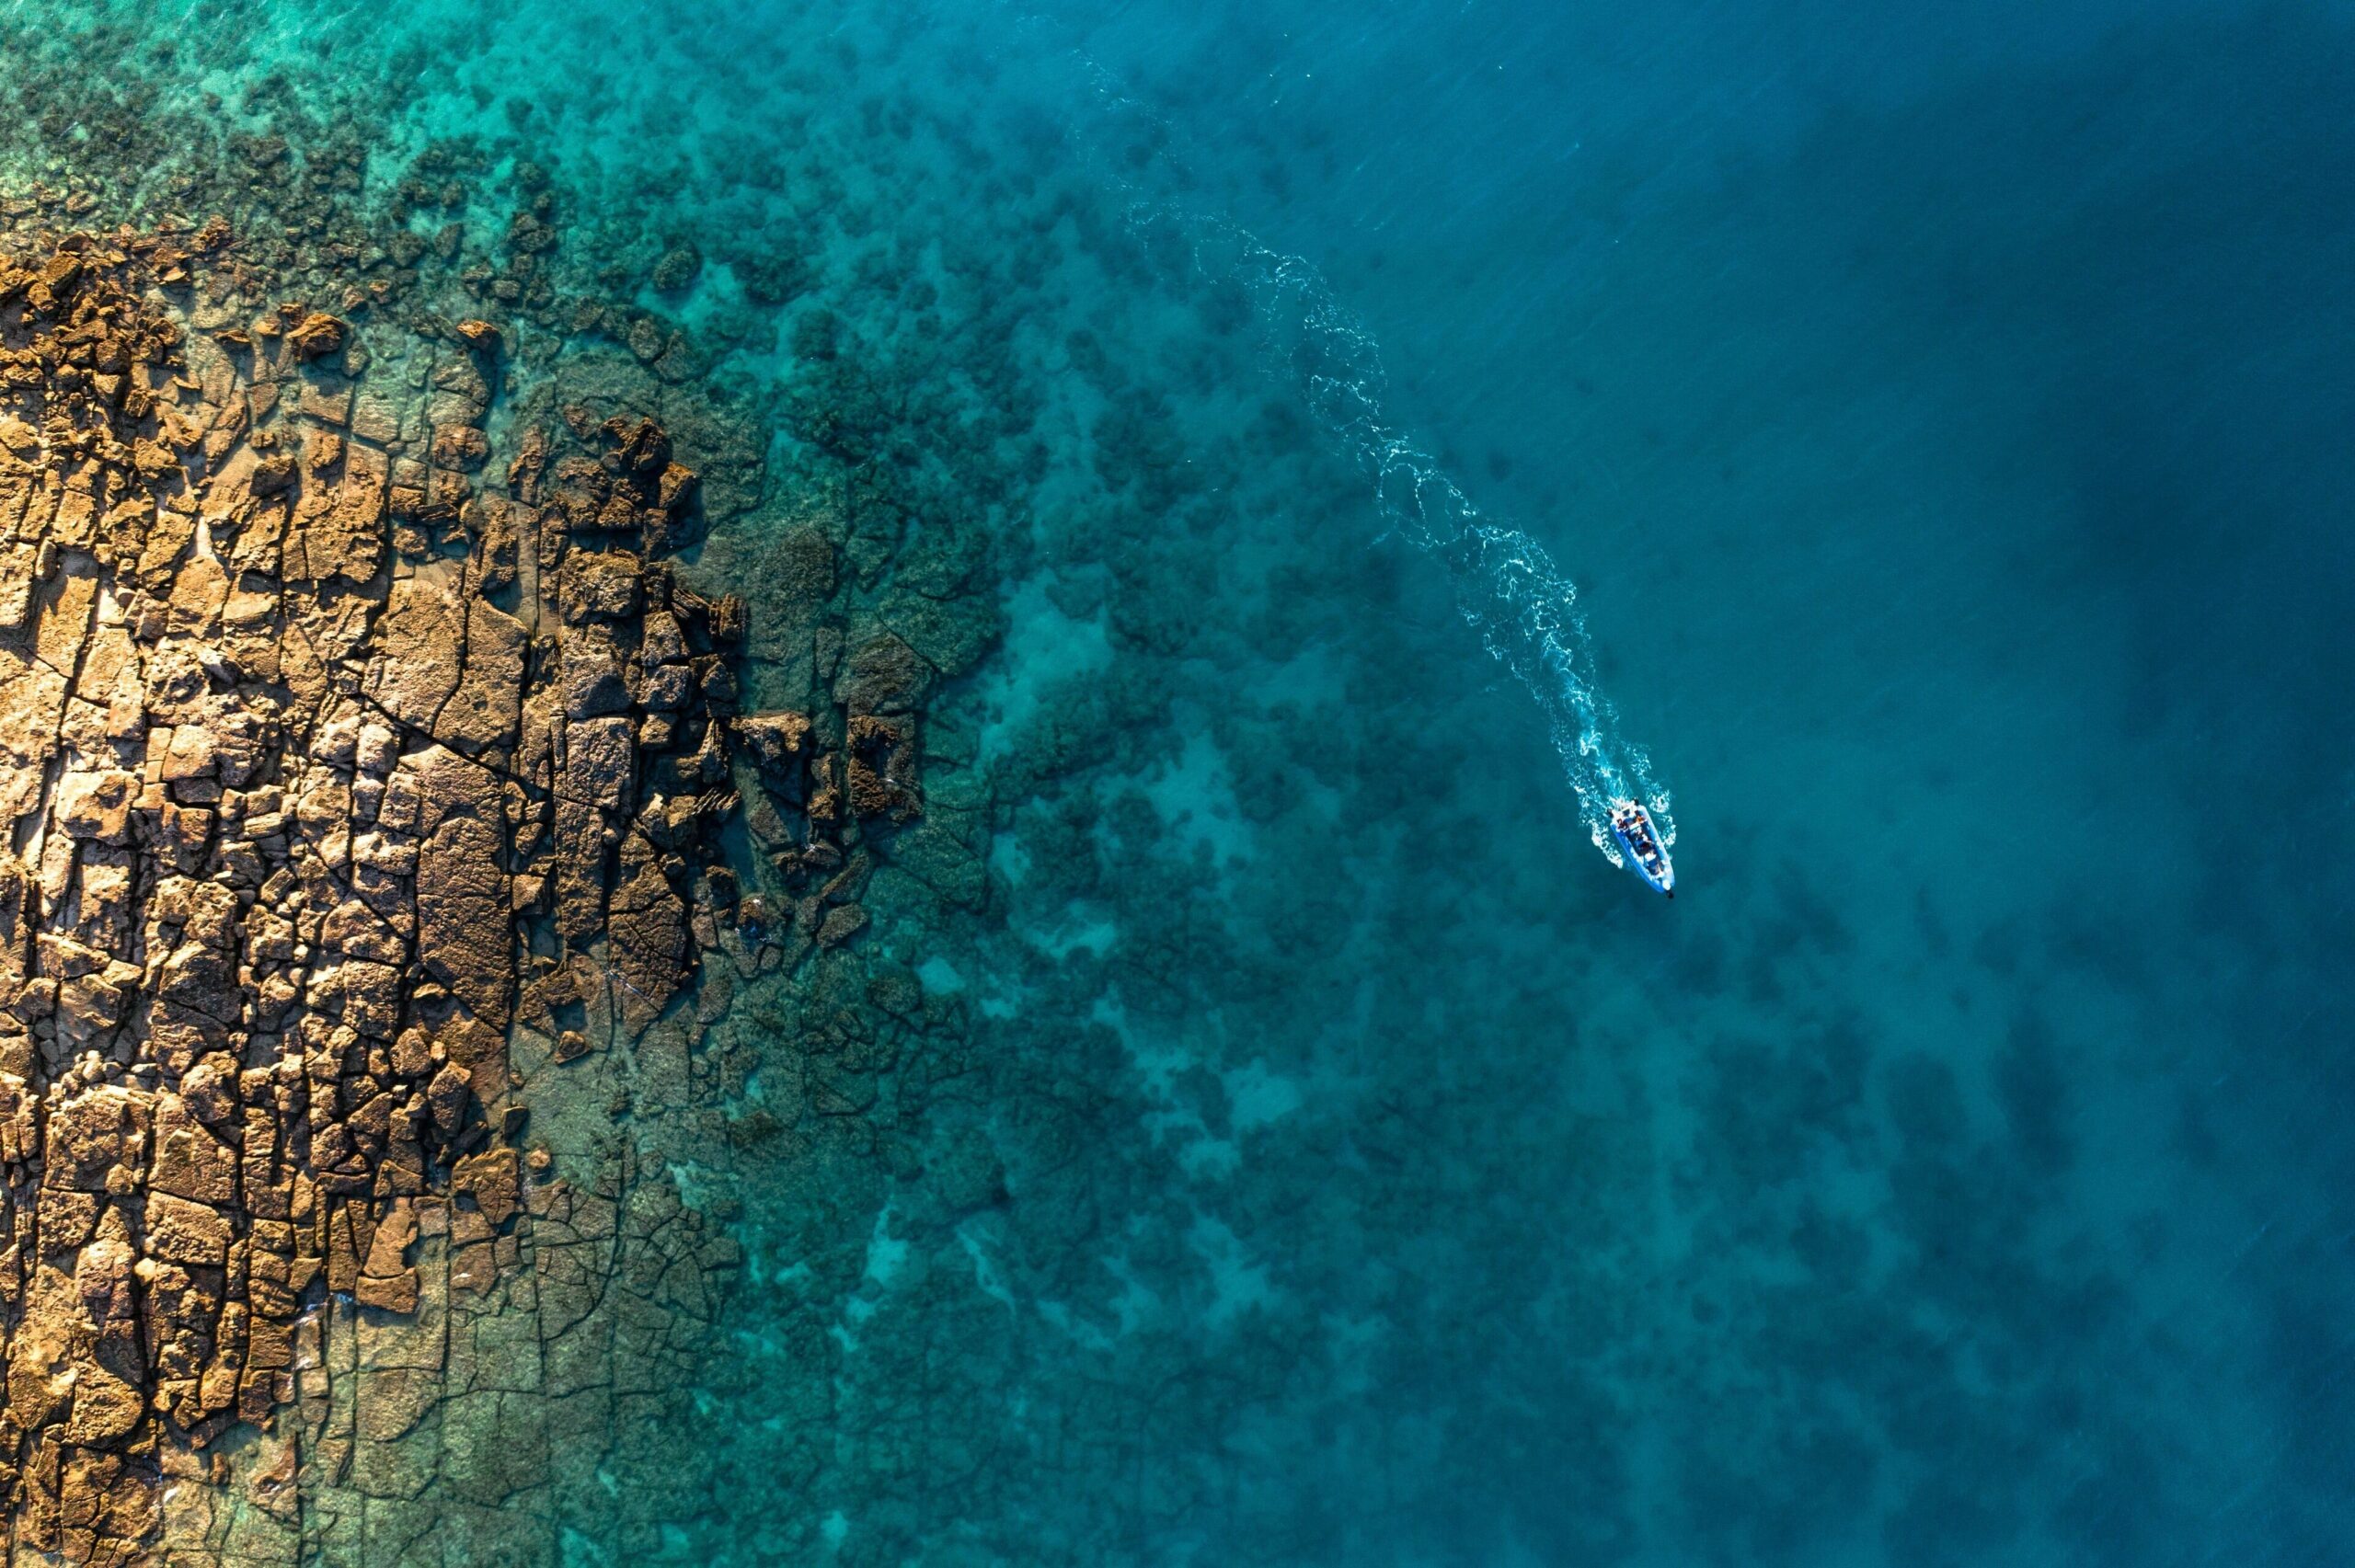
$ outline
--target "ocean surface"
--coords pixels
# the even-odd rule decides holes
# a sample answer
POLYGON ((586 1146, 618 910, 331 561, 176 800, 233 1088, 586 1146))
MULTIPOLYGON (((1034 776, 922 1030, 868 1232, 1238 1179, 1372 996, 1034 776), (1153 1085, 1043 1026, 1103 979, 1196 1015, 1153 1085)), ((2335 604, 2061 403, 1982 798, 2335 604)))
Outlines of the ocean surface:
MULTIPOLYGON (((782 1140, 723 1174, 751 1269, 670 1465, 613 1479, 671 1510, 651 1554, 563 1526, 568 1562, 1231 1564, 2342 1564, 2355 1552, 2355 9, 2292 3, 1323 0, 297 4, 14 4, 0 17, 19 95, 112 103, 116 128, 192 115, 258 134, 300 124, 356 138, 372 178, 431 146, 494 179, 530 161, 568 192, 567 263, 674 315, 710 345, 709 394, 767 422, 769 487, 702 544, 696 569, 753 595, 810 452, 890 471, 917 523, 894 547, 990 605, 991 627, 929 721, 965 748, 989 839, 954 916, 878 918, 867 943, 962 1022, 959 1061, 874 1066, 865 1090, 910 1119, 860 1145, 782 1140), (1598 846, 1592 795, 1626 789, 1672 820, 1680 897, 1658 898, 1598 846), (642 280, 681 245, 702 263, 684 289, 642 280)), ((806 1016, 779 1005, 744 1096, 784 1095, 806 1016)), ((63 178, 57 126, 16 171, 63 178)), ((123 216, 170 206, 163 167, 123 216)))

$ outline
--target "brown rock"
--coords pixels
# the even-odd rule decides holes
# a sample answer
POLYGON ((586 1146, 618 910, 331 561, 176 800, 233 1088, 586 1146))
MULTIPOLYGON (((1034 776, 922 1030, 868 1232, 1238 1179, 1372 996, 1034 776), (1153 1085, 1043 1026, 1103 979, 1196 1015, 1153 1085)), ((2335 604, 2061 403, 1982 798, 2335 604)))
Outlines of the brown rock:
POLYGON ((150 1256, 185 1265, 219 1265, 225 1262, 232 1233, 227 1219, 208 1205, 161 1193, 152 1193, 147 1196, 145 1222, 146 1249, 150 1256))
POLYGON ((139 793, 140 782, 136 775, 122 770, 70 773, 59 781, 55 811, 60 827, 72 838, 118 845, 128 841, 132 807, 139 793))
POLYGON ((778 781, 798 780, 812 751, 813 725, 807 715, 789 712, 741 716, 732 723, 736 733, 743 739, 764 773, 778 781))
POLYGON ((872 715, 852 716, 848 723, 845 778, 852 811, 862 819, 888 816, 902 820, 918 814, 917 801, 904 776, 913 768, 913 726, 906 720, 895 722, 872 715))
POLYGON ((180 1095, 167 1094, 158 1097, 154 1120, 154 1147, 148 1182, 152 1191, 203 1204, 226 1207, 237 1202, 237 1152, 203 1125, 180 1095))
POLYGON ((619 553, 577 550, 569 554, 563 574, 564 618, 574 624, 590 620, 618 621, 634 615, 639 607, 641 589, 640 569, 636 558, 619 553))
POLYGON ((420 731, 431 732, 460 681, 465 620, 447 591, 417 577, 394 583, 379 631, 380 652, 369 664, 366 688, 373 701, 394 719, 420 731))
POLYGON ((481 429, 469 426, 446 426, 435 430, 431 456, 436 466, 471 474, 480 469, 489 457, 489 444, 486 435, 481 429))
POLYGON ((470 755, 502 755, 514 748, 519 732, 528 638, 521 622, 479 598, 467 606, 465 660, 459 684, 432 726, 434 736, 470 755))
POLYGON ((591 719, 626 712, 633 703, 623 655, 610 629, 602 625, 585 625, 575 629, 563 643, 562 697, 566 716, 575 720, 591 719))
POLYGON ((471 1074, 464 1068, 452 1063, 443 1065, 434 1075, 426 1090, 426 1099, 435 1128, 445 1138, 454 1138, 462 1126, 465 1110, 471 1097, 471 1074))
POLYGON ((77 1367, 73 1387, 71 1413, 61 1434, 65 1441, 87 1448, 112 1447, 133 1433, 144 1411, 145 1398, 140 1387, 93 1363, 77 1367))
POLYGON ((453 1191, 471 1199, 492 1226, 502 1226, 517 1210, 521 1204, 519 1158, 515 1149, 493 1148, 458 1161, 452 1177, 453 1191))
POLYGON ((413 1203, 405 1197, 393 1200, 373 1230, 353 1292, 361 1304, 396 1312, 415 1311, 418 1303, 419 1285, 417 1271, 406 1262, 407 1250, 418 1241, 419 1226, 413 1203))
POLYGON ((423 841, 419 854, 416 898, 421 960, 426 973, 445 985, 477 1017, 491 1027, 504 1029, 512 1014, 514 921, 506 876, 500 868, 501 836, 499 830, 473 815, 449 817, 423 841))
POLYGON ((509 1089, 507 1046, 504 1034, 471 1018, 458 1018, 444 1026, 436 1037, 453 1066, 463 1071, 475 1094, 487 1104, 496 1103, 509 1089))
POLYGON ((689 952, 685 907, 670 885, 657 855, 642 835, 633 835, 625 841, 621 854, 621 876, 608 900, 607 927, 616 969, 635 1020, 642 1024, 660 1014, 684 983, 689 952))
POLYGON ((71 1255, 93 1238, 106 1200, 97 1193, 43 1187, 39 1194, 35 1219, 42 1253, 49 1256, 71 1255))
POLYGON ((389 1276, 363 1274, 355 1283, 352 1294, 357 1304, 399 1314, 415 1313, 419 1302, 419 1281, 416 1269, 408 1268, 389 1276))
POLYGON ((314 312, 286 334, 286 345, 298 361, 312 361, 330 356, 344 349, 348 336, 348 327, 339 318, 314 312))
POLYGON ((633 727, 627 715, 616 715, 572 722, 566 727, 565 794, 572 800, 615 812, 628 808, 633 785, 633 727))
POLYGON ((148 1120, 148 1103, 122 1088, 104 1086, 56 1102, 51 1109, 45 1132, 43 1185, 89 1193, 109 1191, 109 1177, 121 1169, 144 1169, 144 1147, 148 1120))

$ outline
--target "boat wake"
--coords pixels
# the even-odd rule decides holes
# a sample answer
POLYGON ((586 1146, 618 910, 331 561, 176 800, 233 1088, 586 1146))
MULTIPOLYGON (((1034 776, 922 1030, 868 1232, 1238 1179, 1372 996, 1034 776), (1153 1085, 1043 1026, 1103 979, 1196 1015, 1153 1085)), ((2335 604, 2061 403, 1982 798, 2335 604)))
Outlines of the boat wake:
POLYGON ((1371 476, 1380 512, 1390 527, 1447 569, 1458 608, 1491 656, 1509 670, 1542 711, 1594 844, 1616 864, 1625 861, 1608 819, 1614 799, 1639 800, 1658 822, 1664 846, 1675 842, 1670 795, 1655 778, 1648 753, 1622 736, 1617 712, 1596 681, 1593 647, 1575 586, 1529 534, 1484 515, 1434 460, 1384 415, 1385 381, 1378 346, 1311 264, 1275 250, 1225 220, 1190 215, 1162 203, 1132 214, 1141 231, 1174 224, 1202 275, 1242 284, 1269 338, 1271 361, 1283 367, 1325 432, 1371 476))
MULTIPOLYGON (((1264 335, 1270 370, 1292 383, 1322 430, 1371 477, 1379 510, 1388 526, 1447 570, 1457 607, 1492 657, 1508 669, 1540 707, 1593 845, 1615 865, 1626 864, 1609 818, 1614 800, 1637 800, 1648 809, 1664 848, 1676 842, 1670 795, 1657 781, 1648 753, 1622 735, 1616 711, 1597 682, 1593 647, 1576 589, 1534 538, 1481 512, 1440 464, 1384 415, 1386 383, 1378 344, 1311 263, 1266 245, 1230 219, 1197 212, 1139 188, 1132 160, 1123 165, 1089 155, 1109 185, 1131 197, 1129 225, 1149 250, 1178 245, 1200 280, 1241 288, 1264 335)), ((1148 134, 1122 136, 1116 144, 1155 148, 1150 161, 1175 164, 1176 131, 1128 95, 1112 73, 1074 49, 1101 110, 1115 120, 1140 122, 1148 134)), ((1095 138, 1080 137, 1084 157, 1096 152, 1095 138)))

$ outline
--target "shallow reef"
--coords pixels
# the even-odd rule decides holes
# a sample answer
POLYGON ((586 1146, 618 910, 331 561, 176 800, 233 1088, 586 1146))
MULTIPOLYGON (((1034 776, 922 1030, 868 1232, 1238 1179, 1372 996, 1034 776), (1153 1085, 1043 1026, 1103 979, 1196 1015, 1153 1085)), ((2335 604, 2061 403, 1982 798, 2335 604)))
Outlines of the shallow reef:
MULTIPOLYGON (((8 813, 20 825, 5 891, 8 1013, 0 1048, 12 1225, 8 1406, 20 1544, 77 1561, 120 1561, 161 1542, 209 1540, 236 1559, 291 1556, 339 1532, 316 1485, 393 1497, 432 1477, 509 1501, 553 1482, 516 1470, 518 1454, 572 1449, 615 1390, 649 1394, 697 1364, 668 1342, 615 1339, 615 1281, 655 1314, 706 1322, 741 1263, 741 1247, 684 1207, 661 1173, 630 1183, 629 1144, 567 1112, 701 1104, 692 1049, 734 994, 855 940, 879 833, 919 817, 918 658, 888 633, 807 655, 833 683, 815 709, 744 712, 738 699, 746 606, 679 582, 665 558, 701 517, 699 483, 653 421, 567 406, 556 429, 512 421, 506 452, 486 435, 505 338, 475 317, 431 339, 263 299, 225 222, 187 235, 67 234, 34 244, 0 270, 10 410, 0 429, 8 813), (611 1052, 630 1059, 607 1088, 581 1062, 611 1052), (725 853, 731 821, 761 853, 725 853)), ((831 583, 833 545, 804 546, 805 615, 831 583)))

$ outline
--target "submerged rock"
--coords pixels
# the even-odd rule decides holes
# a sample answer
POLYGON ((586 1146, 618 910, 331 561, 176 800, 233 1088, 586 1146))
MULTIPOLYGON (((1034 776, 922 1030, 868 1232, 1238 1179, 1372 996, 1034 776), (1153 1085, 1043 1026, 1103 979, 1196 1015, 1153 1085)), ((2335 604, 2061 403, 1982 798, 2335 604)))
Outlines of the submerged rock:
POLYGON ((703 259, 700 251, 691 244, 672 247, 660 258, 651 274, 651 281, 658 292, 673 292, 685 289, 695 281, 702 270, 703 259))

